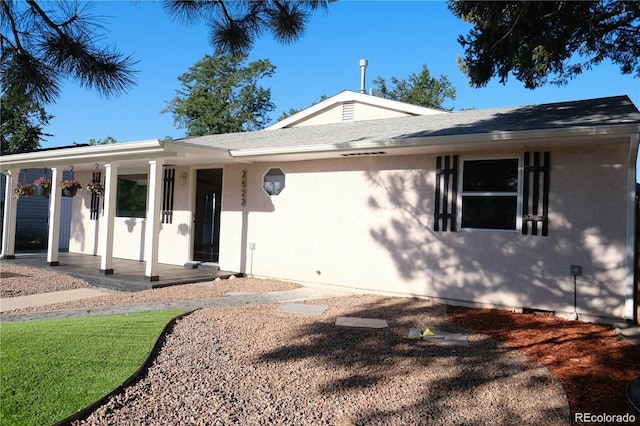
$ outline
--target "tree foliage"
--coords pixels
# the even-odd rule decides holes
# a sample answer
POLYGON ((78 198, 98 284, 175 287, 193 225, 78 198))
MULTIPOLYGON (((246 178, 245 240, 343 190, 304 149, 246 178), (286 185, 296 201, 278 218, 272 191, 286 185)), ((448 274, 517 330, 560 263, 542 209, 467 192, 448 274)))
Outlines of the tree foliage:
POLYGON ((334 0, 290 0, 286 1, 276 0, 246 1, 230 0, 164 0, 164 5, 169 14, 179 21, 189 23, 204 21, 210 26, 210 42, 216 50, 221 50, 228 54, 247 53, 251 48, 254 42, 264 31, 268 30, 276 41, 285 44, 289 44, 299 39, 305 31, 306 25, 311 13, 319 9, 327 9, 329 4, 334 0))
MULTIPOLYGON (((77 0, 57 1, 29 0, 25 1, 0 0, 0 34, 2 86, 3 93, 30 97, 40 103, 52 103, 59 97, 62 83, 65 79, 75 80, 81 86, 97 90, 101 95, 112 97, 125 93, 135 84, 135 62, 131 56, 124 55, 103 41, 103 18, 89 15, 91 3, 77 0)), ((223 0, 163 0, 164 7, 173 18, 186 23, 206 22, 210 26, 211 44, 217 49, 222 49, 228 53, 247 53, 257 38, 267 31, 279 42, 288 44, 299 39, 304 32, 308 20, 313 12, 320 9, 327 10, 332 0, 275 0, 253 1, 223 0)))
MULTIPOLYGON (((281 121, 301 111, 302 111, 302 109, 290 108, 289 111, 283 111, 277 120, 277 121, 281 121)), ((328 98, 328 96, 324 94, 322 94, 318 102, 313 102, 308 108, 321 102, 328 98)))
POLYGON ((177 96, 167 104, 161 113, 172 112, 176 126, 187 129, 187 135, 192 136, 258 130, 264 127, 269 120, 268 113, 276 109, 270 98, 271 94, 270 89, 266 89, 258 85, 259 80, 273 75, 276 69, 269 60, 259 60, 246 64, 248 54, 227 55, 218 50, 214 55, 206 55, 185 73, 178 77, 182 88, 176 91, 177 96))
POLYGON ((46 113, 43 107, 37 102, 24 97, 11 97, 4 94, 0 100, 0 112, 1 122, 0 126, 1 154, 5 154, 27 152, 35 150, 40 147, 40 142, 44 140, 46 136, 52 136, 42 130, 53 116, 46 113))
POLYGON ((566 84, 570 79, 608 59, 620 66, 621 73, 640 76, 640 2, 603 0, 586 2, 544 1, 510 1, 506 2, 460 1, 449 0, 449 9, 458 17, 474 25, 467 36, 460 36, 458 40, 466 50, 460 66, 469 75, 471 86, 484 87, 492 77, 497 76, 503 84, 511 73, 528 88, 534 89, 547 83, 566 84))
POLYGON ((26 96, 40 103, 51 103, 59 97, 62 80, 67 79, 75 80, 82 86, 97 90, 101 94, 108 97, 126 92, 134 83, 133 77, 135 72, 132 68, 135 63, 130 56, 125 56, 109 46, 102 44, 100 19, 89 15, 87 3, 76 1, 49 2, 0 0, 0 33, 2 85, 3 92, 13 96, 26 96))
MULTIPOLYGON (((406 79, 399 79, 395 77, 390 78, 391 87, 388 86, 387 82, 383 77, 379 76, 373 80, 372 95, 405 103, 431 108, 452 110, 443 106, 447 99, 455 100, 456 96, 456 89, 446 76, 442 75, 439 79, 432 77, 426 65, 423 65, 421 72, 419 74, 413 73, 406 79)), ((283 120, 301 111, 300 109, 291 108, 289 111, 281 113, 278 121, 283 120)), ((329 97, 322 95, 318 101, 311 104, 311 106, 323 101, 329 97)))
POLYGON ((108 135, 103 139, 97 139, 93 138, 89 139, 88 144, 93 146, 98 145, 103 145, 114 144, 118 143, 116 139, 109 135, 108 135))
POLYGON ((451 109, 443 106, 447 99, 455 100, 456 96, 456 89, 446 76, 442 75, 439 79, 432 77, 427 66, 423 65, 422 69, 419 74, 413 73, 406 79, 399 79, 395 77, 390 77, 391 86, 388 86, 386 80, 380 76, 373 80, 374 88, 371 90, 373 95, 406 103, 430 108, 443 109, 451 109))

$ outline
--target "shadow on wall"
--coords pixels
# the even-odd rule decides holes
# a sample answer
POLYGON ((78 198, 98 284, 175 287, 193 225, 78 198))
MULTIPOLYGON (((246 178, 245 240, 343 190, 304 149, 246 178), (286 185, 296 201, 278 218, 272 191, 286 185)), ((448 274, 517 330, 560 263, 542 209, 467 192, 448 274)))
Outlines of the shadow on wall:
MULTIPOLYGON (((71 217, 70 238, 75 241, 81 241, 80 251, 84 253, 86 249, 85 245, 87 244, 87 237, 86 239, 87 232, 84 225, 84 221, 82 217, 88 210, 81 209, 76 208, 75 203, 75 196, 71 202, 72 208, 71 217)), ((97 252, 97 243, 95 240, 93 250, 97 252)), ((82 200, 78 201, 82 203, 82 200)))
POLYGON ((181 223, 183 224, 179 224, 177 228, 177 234, 182 236, 186 236, 189 235, 190 229, 189 225, 185 223, 181 223))
MULTIPOLYGON (((624 259, 620 259, 620 247, 624 247, 624 242, 610 241, 598 227, 571 230, 571 224, 561 228, 558 223, 570 223, 555 213, 553 224, 548 237, 512 233, 484 232, 433 232, 434 195, 435 191, 433 172, 426 169, 389 173, 365 172, 374 189, 368 203, 373 210, 386 211, 389 216, 388 223, 372 228, 370 232, 371 238, 387 250, 398 272, 405 280, 422 283, 415 293, 428 296, 464 301, 472 301, 508 307, 525 307, 567 311, 573 304, 573 283, 569 275, 569 265, 576 259, 583 259, 585 276, 580 277, 585 284, 578 292, 578 312, 592 315, 615 316, 612 311, 623 304, 624 259), (620 283, 619 293, 615 293, 613 283, 620 283)), ((557 210, 562 211, 562 201, 557 199, 552 200, 557 210)))
POLYGON ((134 218, 129 218, 124 221, 127 227, 127 231, 130 233, 134 233, 133 232, 138 223, 138 221, 134 218))
MULTIPOLYGON (((252 166, 229 166, 224 169, 223 182, 223 200, 222 213, 236 212, 240 214, 239 223, 235 223, 231 226, 238 226, 237 233, 233 234, 235 239, 239 236, 239 246, 238 267, 240 272, 251 273, 251 264, 247 254, 250 250, 248 238, 250 223, 250 213, 274 212, 275 208, 270 196, 263 189, 263 176, 272 168, 277 168, 281 166, 274 164, 261 164, 252 166)), ((221 229, 225 229, 228 225, 223 218, 221 224, 221 229)))

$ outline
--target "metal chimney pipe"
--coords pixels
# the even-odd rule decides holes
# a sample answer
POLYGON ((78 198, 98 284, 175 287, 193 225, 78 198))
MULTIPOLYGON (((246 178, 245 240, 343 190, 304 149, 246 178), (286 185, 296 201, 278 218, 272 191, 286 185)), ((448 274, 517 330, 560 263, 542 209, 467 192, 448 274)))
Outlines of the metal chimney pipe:
POLYGON ((359 63, 361 70, 361 82, 360 93, 366 94, 365 84, 366 70, 368 63, 367 59, 361 59, 359 63))

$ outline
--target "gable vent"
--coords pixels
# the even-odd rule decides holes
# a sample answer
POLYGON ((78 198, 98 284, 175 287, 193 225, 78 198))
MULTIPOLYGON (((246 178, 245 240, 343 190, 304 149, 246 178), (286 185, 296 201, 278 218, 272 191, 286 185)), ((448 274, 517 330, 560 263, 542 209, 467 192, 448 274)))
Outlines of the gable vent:
POLYGON ((354 113, 354 102, 352 101, 347 101, 342 104, 342 121, 345 122, 354 121, 355 118, 354 113))
POLYGON ((350 153, 340 154, 341 156, 346 157, 363 156, 367 156, 382 155, 386 154, 386 152, 380 151, 376 152, 364 152, 350 153))

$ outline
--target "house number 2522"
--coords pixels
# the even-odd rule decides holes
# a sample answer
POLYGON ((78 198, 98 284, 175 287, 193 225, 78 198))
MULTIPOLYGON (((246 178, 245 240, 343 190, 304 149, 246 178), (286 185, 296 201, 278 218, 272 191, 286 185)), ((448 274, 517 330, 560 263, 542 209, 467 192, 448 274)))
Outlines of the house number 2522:
POLYGON ((242 171, 241 188, 241 204, 242 206, 246 206, 247 182, 247 171, 246 169, 242 171))

